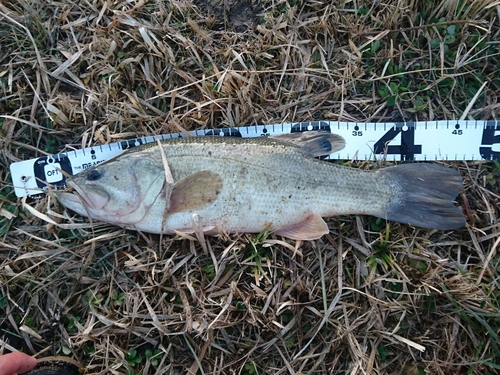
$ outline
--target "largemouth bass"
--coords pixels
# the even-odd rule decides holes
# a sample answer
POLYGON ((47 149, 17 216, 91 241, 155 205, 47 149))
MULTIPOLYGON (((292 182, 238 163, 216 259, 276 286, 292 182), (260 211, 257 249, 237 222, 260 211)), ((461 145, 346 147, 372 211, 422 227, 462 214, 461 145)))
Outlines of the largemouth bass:
POLYGON ((70 191, 57 193, 58 200, 68 208, 82 215, 130 229, 153 233, 173 234, 177 231, 191 233, 200 229, 208 234, 236 232, 258 233, 267 228, 273 233, 296 240, 315 240, 330 231, 322 217, 350 214, 365 214, 422 227, 445 230, 459 228, 465 224, 465 217, 453 201, 462 189, 462 178, 456 170, 439 165, 424 163, 407 164, 370 171, 341 166, 314 158, 343 147, 343 139, 325 132, 311 132, 304 135, 287 135, 280 139, 260 138, 204 137, 179 138, 161 141, 161 145, 153 143, 132 149, 113 159, 71 177, 67 182, 70 191))

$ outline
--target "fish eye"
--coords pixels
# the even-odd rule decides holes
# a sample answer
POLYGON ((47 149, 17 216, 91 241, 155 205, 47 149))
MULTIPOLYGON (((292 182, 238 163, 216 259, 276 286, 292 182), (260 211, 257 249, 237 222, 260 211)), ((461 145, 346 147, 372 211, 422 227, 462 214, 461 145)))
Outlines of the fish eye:
POLYGON ((92 181, 96 181, 100 179, 102 177, 102 173, 98 170, 96 169, 91 169, 87 174, 87 180, 92 181))

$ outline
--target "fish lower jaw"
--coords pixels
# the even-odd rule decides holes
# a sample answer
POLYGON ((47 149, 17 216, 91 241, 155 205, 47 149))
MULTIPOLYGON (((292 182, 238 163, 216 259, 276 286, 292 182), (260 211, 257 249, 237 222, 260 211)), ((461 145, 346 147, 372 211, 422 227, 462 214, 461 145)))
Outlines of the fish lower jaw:
POLYGON ((79 195, 73 193, 63 192, 57 192, 56 196, 60 203, 65 207, 83 216, 87 217, 89 216, 84 202, 79 195))

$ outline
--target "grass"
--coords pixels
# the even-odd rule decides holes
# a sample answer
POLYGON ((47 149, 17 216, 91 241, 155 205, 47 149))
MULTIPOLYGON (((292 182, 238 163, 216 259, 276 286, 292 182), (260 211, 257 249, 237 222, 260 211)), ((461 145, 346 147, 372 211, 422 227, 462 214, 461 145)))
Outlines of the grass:
MULTIPOLYGON (((267 233, 202 239, 158 236, 132 232, 99 223, 81 228, 87 221, 66 211, 48 196, 22 201, 14 196, 7 166, 13 162, 84 146, 114 142, 136 136, 200 129, 320 119, 369 122, 452 119, 496 119, 500 91, 498 1, 341 1, 335 2, 263 1, 243 10, 243 2, 229 1, 226 9, 209 16, 199 2, 148 1, 140 2, 42 2, 37 0, 0 3, 0 145, 0 349, 5 351, 20 350, 39 356, 68 355, 82 362, 90 374, 236 373, 241 374, 495 374, 500 369, 499 225, 498 162, 447 163, 461 172, 466 186, 458 201, 469 217, 467 228, 445 232, 420 229, 367 217, 341 217, 329 219, 330 233, 318 241, 299 245, 267 233), (45 214, 65 227, 50 224, 25 209, 26 204, 45 214), (253 14, 250 25, 231 24, 234 14, 253 14)), ((360 168, 374 168, 374 163, 360 163, 360 168)))

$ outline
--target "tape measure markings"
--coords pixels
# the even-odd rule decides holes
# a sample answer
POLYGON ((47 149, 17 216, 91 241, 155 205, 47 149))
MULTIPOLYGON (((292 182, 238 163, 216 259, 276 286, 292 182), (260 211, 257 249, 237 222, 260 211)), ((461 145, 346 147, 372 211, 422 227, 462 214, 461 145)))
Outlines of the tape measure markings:
MULTIPOLYGON (((345 160, 366 160, 385 157, 389 160, 400 161, 477 160, 481 159, 492 160, 500 160, 500 121, 453 121, 445 120, 407 123, 402 122, 380 123, 357 123, 325 121, 319 121, 265 125, 257 125, 233 128, 198 130, 190 132, 193 136, 220 136, 257 137, 315 130, 329 131, 343 137, 347 143, 344 149, 330 155, 328 159, 345 160)), ((11 164, 10 169, 15 192, 18 197, 43 193, 49 183, 52 188, 59 189, 65 187, 65 178, 61 171, 72 175, 103 162, 122 153, 125 149, 160 140, 187 136, 181 133, 149 136, 76 150, 72 150, 64 153, 36 158, 11 164)))

